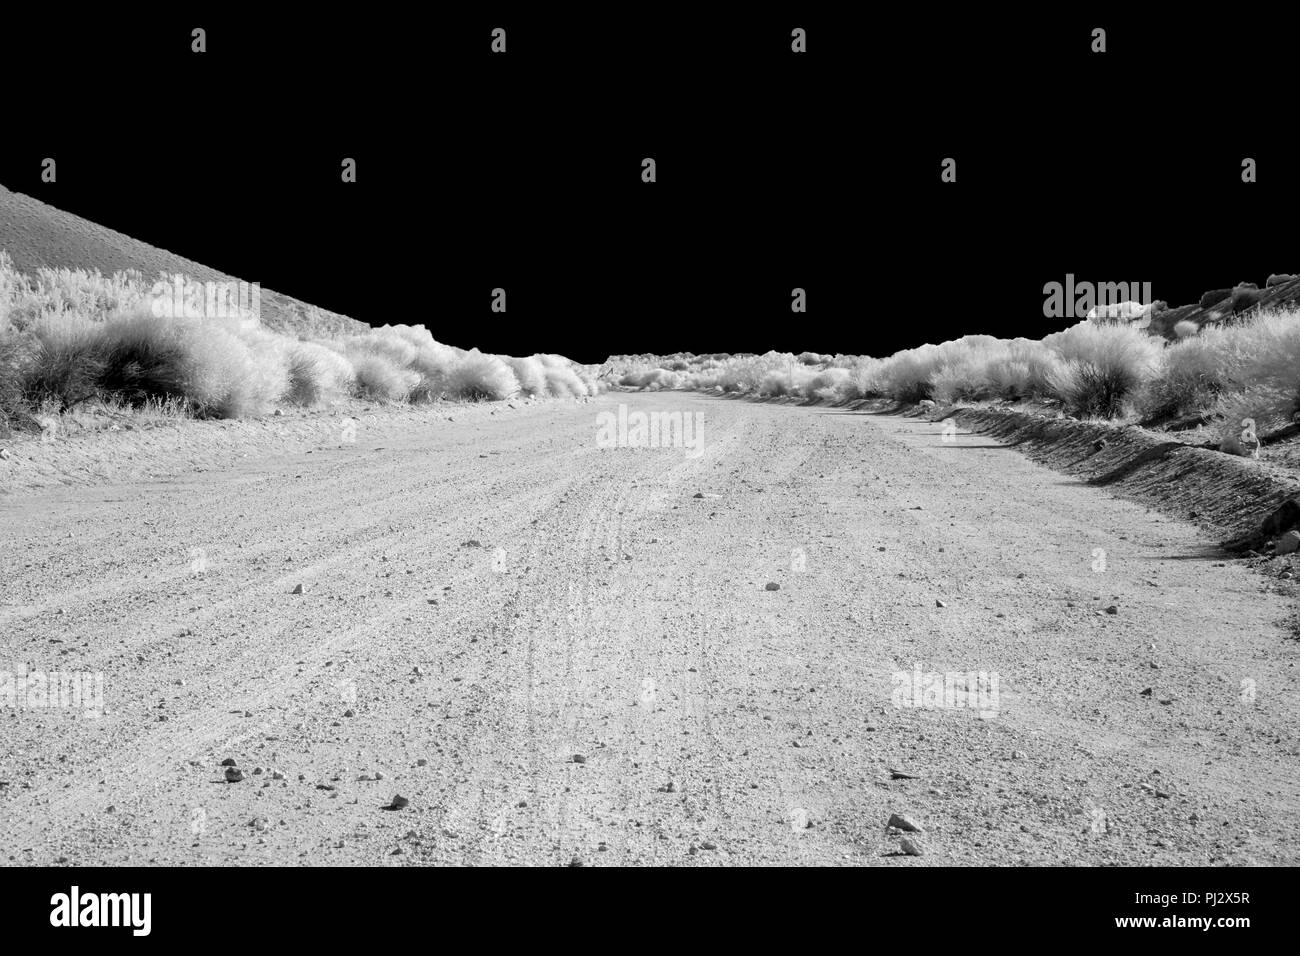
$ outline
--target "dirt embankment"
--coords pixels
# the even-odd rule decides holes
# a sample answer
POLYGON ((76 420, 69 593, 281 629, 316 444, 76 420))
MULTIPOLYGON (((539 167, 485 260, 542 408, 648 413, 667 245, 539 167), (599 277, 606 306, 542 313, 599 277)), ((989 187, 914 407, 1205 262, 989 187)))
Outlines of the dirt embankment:
POLYGON ((1054 469, 1197 525, 1220 537, 1233 550, 1263 549, 1279 534, 1295 526, 1293 520, 1269 526, 1270 519, 1280 511, 1292 512, 1288 503, 1300 497, 1300 478, 1290 469, 1193 445, 1135 427, 1044 417, 1003 409, 973 408, 939 409, 926 409, 932 420, 952 419, 962 427, 995 438, 1054 469))
POLYGON ((1005 407, 938 405, 932 401, 910 404, 884 399, 859 400, 832 406, 820 400, 723 396, 723 400, 796 407, 837 407, 848 411, 912 416, 939 423, 949 420, 967 430, 990 437, 1048 467, 1199 526, 1233 551, 1266 550, 1277 536, 1300 525, 1300 479, 1293 442, 1266 449, 1265 460, 1228 454, 1195 442, 1188 432, 1168 433, 1150 431, 1137 426, 1078 420, 1051 413, 1027 412, 1005 407))

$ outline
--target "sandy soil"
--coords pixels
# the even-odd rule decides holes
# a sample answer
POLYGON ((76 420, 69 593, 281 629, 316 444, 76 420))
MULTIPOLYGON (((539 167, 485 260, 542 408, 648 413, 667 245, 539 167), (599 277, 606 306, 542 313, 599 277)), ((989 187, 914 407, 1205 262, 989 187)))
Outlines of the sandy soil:
POLYGON ((391 434, 233 458, 202 474, 15 491, 0 500, 0 669, 102 673, 106 712, 96 720, 75 708, 0 708, 0 863, 404 864, 745 864, 1294 863, 1300 860, 1297 665, 1300 649, 1281 624, 1293 608, 1265 577, 1214 552, 1202 531, 1049 470, 982 436, 943 441, 941 424, 834 409, 759 405, 688 394, 636 394, 522 408, 465 422, 409 420, 391 434), (704 414, 705 452, 597 448, 595 413, 618 405, 704 414), (1000 697, 990 717, 968 707, 897 707, 893 674, 996 671, 1000 697), (890 813, 914 819, 921 856, 901 855, 890 813), (233 758, 245 779, 227 784, 222 759, 233 758))

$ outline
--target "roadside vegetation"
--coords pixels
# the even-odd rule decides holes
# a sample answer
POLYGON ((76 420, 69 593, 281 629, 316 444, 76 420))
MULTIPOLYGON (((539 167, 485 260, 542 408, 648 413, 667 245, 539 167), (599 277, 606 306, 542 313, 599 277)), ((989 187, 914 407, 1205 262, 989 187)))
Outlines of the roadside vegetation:
POLYGON ((156 314, 149 295, 153 284, 136 271, 105 276, 93 271, 41 269, 33 277, 17 273, 7 255, 0 251, 0 427, 29 427, 37 416, 105 408, 187 417, 239 418, 266 414, 281 406, 315 406, 347 399, 410 403, 491 401, 515 398, 580 398, 597 393, 601 386, 592 369, 556 355, 499 356, 439 343, 423 325, 388 325, 363 333, 316 339, 299 339, 275 333, 244 317, 192 318, 156 314))
POLYGON ((1260 434, 1294 421, 1300 409, 1300 311, 1293 308, 1250 314, 1235 324, 1180 329, 1176 340, 1170 343, 1131 324, 1084 322, 1038 340, 973 335, 936 345, 925 345, 883 358, 809 353, 637 355, 611 358, 601 375, 613 385, 643 390, 688 389, 750 396, 838 402, 883 397, 903 402, 930 400, 940 404, 995 402, 1044 404, 1076 418, 1125 420, 1156 426, 1194 419, 1234 435, 1245 418, 1253 419, 1260 434))

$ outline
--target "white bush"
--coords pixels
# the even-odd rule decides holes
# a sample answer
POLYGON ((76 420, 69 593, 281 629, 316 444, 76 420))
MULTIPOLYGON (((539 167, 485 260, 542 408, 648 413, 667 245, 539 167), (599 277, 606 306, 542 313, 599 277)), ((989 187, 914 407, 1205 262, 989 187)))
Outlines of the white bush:
POLYGON ((1130 325, 1102 325, 1085 322, 1048 336, 1042 341, 1060 356, 1062 365, 1051 373, 1049 386, 1070 412, 1081 417, 1114 417, 1121 414, 1140 388, 1156 374, 1162 353, 1163 342, 1130 325))
POLYGON ((421 378, 417 372, 402 367, 389 356, 378 351, 358 350, 349 354, 355 375, 355 392, 359 397, 387 401, 406 401, 414 389, 420 384, 421 378))
MULTIPOLYGON (((559 398, 582 397, 588 395, 588 389, 574 370, 569 364, 549 364, 543 363, 548 393, 553 397, 559 398)), ((536 356, 540 361, 543 356, 536 356)))
POLYGON ((289 377, 289 386, 286 399, 296 404, 308 406, 339 398, 351 393, 355 385, 356 376, 352 365, 341 353, 322 344, 302 341, 290 343, 287 350, 287 362, 289 377))
POLYGON ((510 399, 519 393, 520 385, 511 369, 499 356, 484 354, 476 350, 470 350, 451 369, 446 384, 448 398, 463 401, 497 401, 510 399))
POLYGON ((132 402, 154 399, 179 398, 186 400, 197 414, 220 417, 238 417, 264 412, 288 390, 287 368, 278 353, 255 353, 240 337, 217 322, 183 318, 157 317, 146 311, 104 323, 100 341, 104 365, 101 387, 132 402))
POLYGON ((519 384, 521 392, 525 397, 538 397, 546 394, 547 388, 544 366, 534 357, 517 358, 513 357, 503 357, 504 361, 511 367, 519 384))

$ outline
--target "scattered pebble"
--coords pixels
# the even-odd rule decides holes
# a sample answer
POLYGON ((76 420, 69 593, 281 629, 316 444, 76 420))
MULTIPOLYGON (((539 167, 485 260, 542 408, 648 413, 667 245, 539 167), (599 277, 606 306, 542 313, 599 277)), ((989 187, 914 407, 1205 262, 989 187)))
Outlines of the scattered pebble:
POLYGON ((891 813, 886 826, 905 831, 919 833, 924 832, 923 828, 909 817, 903 814, 891 813))

